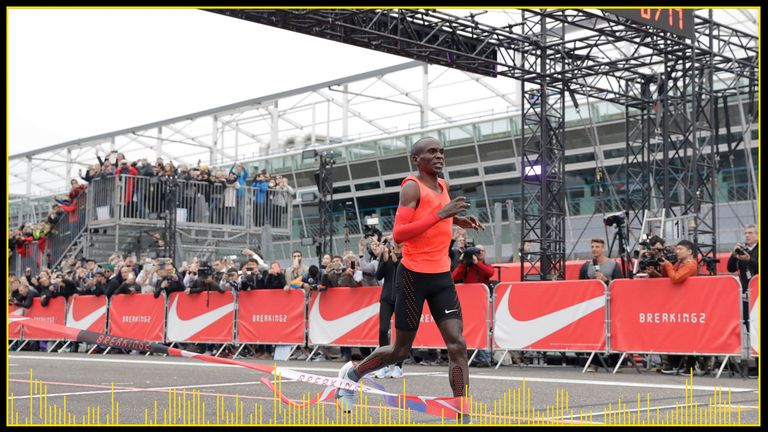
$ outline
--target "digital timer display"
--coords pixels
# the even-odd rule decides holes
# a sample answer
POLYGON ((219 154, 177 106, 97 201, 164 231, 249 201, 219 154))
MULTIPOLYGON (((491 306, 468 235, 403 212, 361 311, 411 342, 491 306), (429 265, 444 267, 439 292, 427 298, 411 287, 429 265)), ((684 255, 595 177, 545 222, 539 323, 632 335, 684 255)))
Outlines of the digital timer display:
POLYGON ((672 8, 639 8, 637 9, 604 9, 608 12, 626 18, 628 18, 637 23, 651 26, 681 36, 691 39, 695 39, 694 22, 694 9, 672 8))

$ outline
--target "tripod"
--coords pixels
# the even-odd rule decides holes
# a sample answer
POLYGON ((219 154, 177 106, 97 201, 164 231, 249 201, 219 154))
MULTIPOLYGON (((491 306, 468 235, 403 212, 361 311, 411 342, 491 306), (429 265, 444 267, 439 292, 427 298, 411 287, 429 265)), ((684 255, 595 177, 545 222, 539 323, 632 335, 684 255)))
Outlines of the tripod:
POLYGON ((633 279, 634 273, 630 270, 631 260, 626 244, 627 244, 626 234, 624 233, 625 227, 623 223, 620 222, 614 225, 616 230, 610 243, 608 255, 610 255, 613 249, 613 245, 618 241, 619 258, 620 258, 621 264, 620 271, 621 269, 622 278, 626 278, 633 279))

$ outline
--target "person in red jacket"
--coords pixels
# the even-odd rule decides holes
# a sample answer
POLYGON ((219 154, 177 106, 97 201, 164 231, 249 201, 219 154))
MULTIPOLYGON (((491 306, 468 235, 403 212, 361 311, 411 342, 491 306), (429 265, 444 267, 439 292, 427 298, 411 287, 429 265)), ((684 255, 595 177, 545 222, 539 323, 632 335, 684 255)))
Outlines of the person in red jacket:
POLYGON ((124 210, 124 217, 132 218, 135 217, 136 204, 133 200, 135 176, 138 176, 138 171, 134 166, 130 166, 127 160, 121 159, 115 171, 115 176, 128 175, 128 178, 119 180, 120 181, 124 191, 123 198, 124 210))
POLYGON ((472 264, 468 266, 469 260, 464 255, 466 251, 459 257, 460 264, 453 270, 452 275, 454 282, 473 283, 478 283, 489 284, 490 280, 494 273, 494 268, 485 262, 485 256, 486 252, 484 246, 478 245, 475 247, 480 250, 480 254, 472 254, 472 264))
POLYGON ((687 240, 681 240, 675 247, 677 257, 677 261, 674 265, 668 261, 662 256, 660 260, 662 276, 670 278, 671 282, 675 284, 683 283, 688 277, 697 275, 698 271, 695 258, 693 260, 693 243, 687 240))

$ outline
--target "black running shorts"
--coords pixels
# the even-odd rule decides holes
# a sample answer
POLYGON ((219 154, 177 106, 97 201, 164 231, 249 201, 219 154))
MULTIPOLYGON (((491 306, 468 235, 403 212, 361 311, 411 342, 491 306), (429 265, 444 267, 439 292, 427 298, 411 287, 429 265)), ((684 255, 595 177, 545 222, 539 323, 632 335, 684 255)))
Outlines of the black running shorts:
POLYGON ((395 310, 395 328, 401 330, 414 331, 418 329, 425 299, 428 303, 430 312, 434 320, 438 324, 447 319, 462 319, 461 309, 451 272, 433 274, 413 272, 400 263, 397 268, 395 282, 396 297, 395 310))

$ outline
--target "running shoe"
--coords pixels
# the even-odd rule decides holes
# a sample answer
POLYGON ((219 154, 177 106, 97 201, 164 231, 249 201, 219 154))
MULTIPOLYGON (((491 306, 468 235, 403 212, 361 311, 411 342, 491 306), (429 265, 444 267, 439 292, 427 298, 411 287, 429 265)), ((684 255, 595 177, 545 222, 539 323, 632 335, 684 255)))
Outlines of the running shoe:
POLYGON ((390 366, 385 366, 385 367, 378 370, 374 375, 374 377, 378 379, 382 379, 388 377, 390 377, 391 371, 390 366))
MULTIPOLYGON (((351 412, 354 402, 354 396, 355 392, 352 390, 339 387, 336 393, 336 401, 342 411, 346 413, 351 412)), ((349 371, 353 369, 355 365, 352 361, 348 361, 339 371, 338 378, 350 380, 349 376, 349 371)))
POLYGON ((388 376, 391 378, 402 378, 403 376, 403 372, 402 368, 396 365, 392 365, 388 376))

